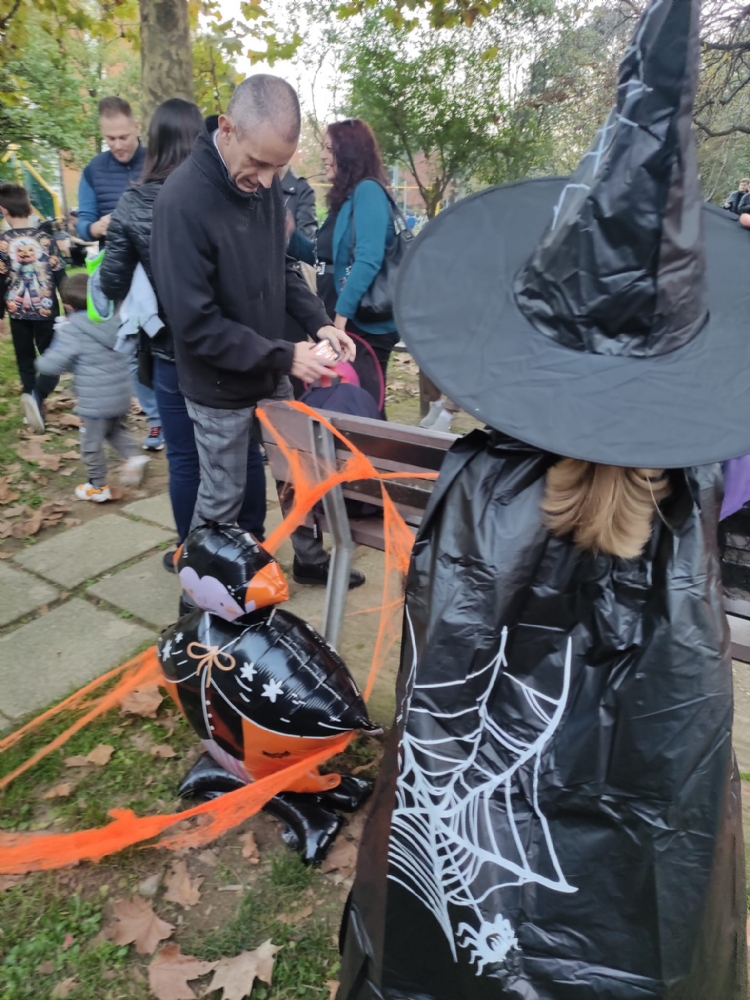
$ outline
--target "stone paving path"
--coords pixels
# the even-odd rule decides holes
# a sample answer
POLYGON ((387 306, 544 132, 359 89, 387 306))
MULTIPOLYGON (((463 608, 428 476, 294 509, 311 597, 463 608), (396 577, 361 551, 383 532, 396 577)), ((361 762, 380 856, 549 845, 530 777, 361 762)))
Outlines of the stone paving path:
MULTIPOLYGON (((0 731, 11 729, 27 714, 39 711, 153 643, 161 630, 176 620, 179 595, 179 581, 162 567, 163 551, 174 546, 175 528, 167 493, 130 503, 113 513, 111 507, 89 522, 28 546, 0 568, 0 731)), ((365 683, 379 618, 375 610, 382 601, 383 554, 360 548, 354 563, 366 573, 368 583, 350 595, 340 651, 360 683, 365 683)), ((324 599, 324 588, 298 586, 291 582, 289 609, 320 628, 324 599)), ((393 712, 394 668, 382 674, 371 701, 371 713, 382 723, 389 723, 393 712)), ((292 547, 287 542, 277 555, 284 570, 291 571, 292 547)), ((270 503, 266 530, 270 532, 281 519, 277 503, 270 503)), ((275 490, 269 487, 269 497, 275 497, 275 490)))

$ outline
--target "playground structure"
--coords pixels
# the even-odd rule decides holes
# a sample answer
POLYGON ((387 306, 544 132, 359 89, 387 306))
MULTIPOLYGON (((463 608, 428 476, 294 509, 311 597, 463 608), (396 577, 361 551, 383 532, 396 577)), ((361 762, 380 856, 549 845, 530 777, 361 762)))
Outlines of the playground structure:
POLYGON ((34 212, 42 219, 62 219, 60 196, 54 191, 30 162, 19 158, 17 154, 17 147, 10 146, 8 150, 0 159, 0 163, 9 162, 16 175, 17 181, 25 187, 29 194, 34 212))

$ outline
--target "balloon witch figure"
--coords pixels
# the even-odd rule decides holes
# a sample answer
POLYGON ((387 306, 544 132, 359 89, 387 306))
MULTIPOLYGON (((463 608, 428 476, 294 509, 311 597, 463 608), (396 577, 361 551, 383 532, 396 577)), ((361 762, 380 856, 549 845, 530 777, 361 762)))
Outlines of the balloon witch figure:
MULTIPOLYGON (((286 582, 278 564, 249 534, 233 526, 211 524, 194 529, 176 555, 175 566, 184 590, 196 607, 163 633, 158 644, 159 660, 173 697, 207 749, 180 786, 181 796, 215 797, 266 776, 336 742, 351 730, 378 731, 370 722, 360 692, 340 657, 309 624, 277 606, 289 597, 286 582)), ((286 824, 285 838, 310 864, 323 859, 343 822, 336 810, 355 811, 373 790, 369 781, 349 775, 321 774, 314 768, 267 804, 266 809, 286 824)))
POLYGON ((750 340, 742 304, 726 300, 727 281, 743 282, 748 260, 745 236, 718 210, 702 206, 691 122, 699 59, 699 0, 651 0, 621 66, 616 106, 572 178, 529 181, 479 193, 444 212, 423 231, 398 275, 396 324, 419 365, 447 396, 494 428, 466 436, 448 454, 414 547, 408 578, 397 715, 359 855, 358 871, 344 926, 339 1000, 744 1000, 746 994, 745 896, 739 781, 731 745, 732 699, 730 654, 715 538, 723 485, 718 462, 750 452, 750 340))

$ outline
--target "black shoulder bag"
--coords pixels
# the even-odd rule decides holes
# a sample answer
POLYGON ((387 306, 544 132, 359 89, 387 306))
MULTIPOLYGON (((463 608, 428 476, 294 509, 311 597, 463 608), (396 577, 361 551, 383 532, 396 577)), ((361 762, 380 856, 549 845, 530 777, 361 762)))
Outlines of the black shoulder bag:
MULTIPOLYGON (((370 286, 360 300, 354 319, 364 323, 373 323, 392 319, 394 314, 393 305, 397 273, 409 245, 414 240, 414 235, 408 227, 405 219, 388 190, 381 184, 382 188, 388 199, 391 216, 395 232, 395 238, 386 249, 382 265, 370 286)), ((346 272, 347 278, 354 263, 356 239, 354 209, 352 205, 350 252, 350 262, 346 272)))

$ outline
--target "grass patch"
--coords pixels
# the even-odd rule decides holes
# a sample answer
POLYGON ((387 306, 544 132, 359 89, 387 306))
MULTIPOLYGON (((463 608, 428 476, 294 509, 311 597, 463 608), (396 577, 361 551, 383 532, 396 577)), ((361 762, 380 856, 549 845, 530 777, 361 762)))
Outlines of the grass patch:
MULTIPOLYGON (((15 831, 42 829, 81 829, 106 824, 108 810, 114 807, 132 808, 138 815, 180 808, 175 791, 187 767, 186 760, 197 745, 195 735, 182 717, 168 713, 162 708, 160 717, 174 726, 171 736, 157 720, 127 718, 114 710, 95 720, 70 739, 63 748, 51 754, 14 781, 0 793, 0 830, 15 831), (101 743, 114 746, 114 753, 109 763, 103 767, 71 768, 64 764, 66 757, 86 755, 101 743), (133 744, 133 738, 157 744, 168 743, 178 755, 168 760, 155 760, 147 750, 140 750, 133 744), (70 797, 45 800, 40 796, 47 786, 64 780, 76 782, 76 787, 70 797)), ((51 721, 0 756, 0 777, 11 772, 70 725, 74 717, 66 713, 64 718, 51 721)))
POLYGON ((269 938, 283 949, 276 955, 273 987, 257 983, 252 995, 253 1000, 311 1000, 316 997, 327 998, 328 992, 324 982, 335 977, 339 963, 338 951, 334 944, 334 934, 338 929, 340 906, 338 899, 332 907, 315 895, 322 879, 315 870, 304 866, 297 855, 286 850, 271 855, 270 863, 261 876, 240 902, 235 918, 205 934, 190 934, 183 944, 183 950, 209 961, 255 948, 269 938), (302 908, 306 903, 314 908, 308 918, 292 926, 279 919, 302 908))
POLYGON ((102 926, 103 910, 110 896, 106 884, 84 895, 61 893, 56 874, 44 873, 0 894, 0 996, 5 1000, 39 1000, 48 996, 58 982, 70 977, 78 977, 79 981, 74 993, 76 1000, 101 1000, 112 995, 134 997, 139 994, 124 993, 120 988, 128 985, 126 962, 128 949, 107 942, 93 943, 102 926))

